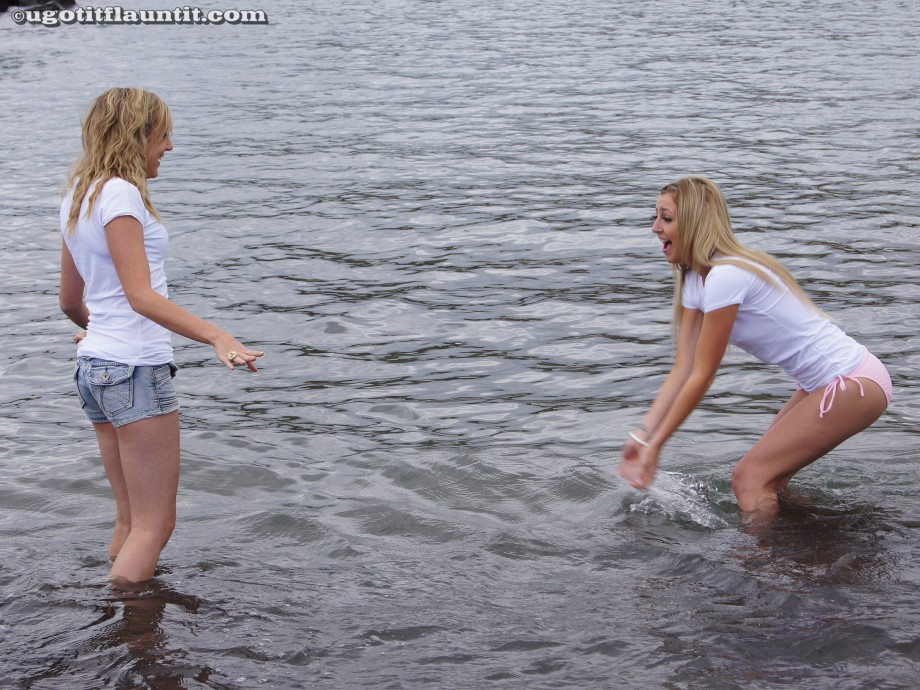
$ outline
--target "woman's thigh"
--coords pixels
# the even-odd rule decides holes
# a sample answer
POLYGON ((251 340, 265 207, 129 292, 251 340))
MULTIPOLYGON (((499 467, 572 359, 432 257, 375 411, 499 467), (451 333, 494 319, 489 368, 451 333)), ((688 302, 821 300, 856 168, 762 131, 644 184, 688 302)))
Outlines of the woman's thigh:
POLYGON ((735 471, 748 483, 776 489, 781 487, 775 485, 784 481, 878 419, 887 407, 888 402, 885 393, 879 385, 867 379, 860 379, 863 394, 854 380, 843 390, 837 390, 832 409, 820 417, 823 388, 801 397, 798 402, 784 407, 782 414, 738 464, 735 471))
POLYGON ((179 429, 179 412, 175 411, 170 413, 137 421, 117 428, 121 465, 130 499, 132 527, 136 527, 146 518, 158 521, 169 515, 174 515, 179 476, 180 458, 179 429))

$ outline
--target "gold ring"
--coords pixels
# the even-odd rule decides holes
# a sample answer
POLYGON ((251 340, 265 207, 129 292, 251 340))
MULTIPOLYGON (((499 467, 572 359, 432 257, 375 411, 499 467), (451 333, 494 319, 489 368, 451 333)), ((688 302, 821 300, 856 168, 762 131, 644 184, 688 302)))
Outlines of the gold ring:
POLYGON ((227 355, 227 360, 232 361, 238 357, 238 352, 234 350, 231 350, 227 355))

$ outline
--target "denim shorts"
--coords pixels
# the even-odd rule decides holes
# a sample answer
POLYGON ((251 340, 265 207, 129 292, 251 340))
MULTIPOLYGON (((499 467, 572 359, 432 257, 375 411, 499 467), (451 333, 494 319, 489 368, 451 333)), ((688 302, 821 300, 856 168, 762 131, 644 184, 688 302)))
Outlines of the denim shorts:
POLYGON ((172 379, 178 369, 171 363, 151 366, 141 365, 136 366, 89 357, 78 357, 75 378, 76 388, 84 411, 91 422, 98 423, 110 422, 117 427, 133 422, 173 412, 179 408, 172 379))

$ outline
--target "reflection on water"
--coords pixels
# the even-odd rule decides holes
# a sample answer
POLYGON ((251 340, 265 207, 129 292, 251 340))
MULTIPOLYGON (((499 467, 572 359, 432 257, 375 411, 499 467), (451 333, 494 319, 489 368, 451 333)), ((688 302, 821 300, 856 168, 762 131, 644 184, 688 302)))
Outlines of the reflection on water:
POLYGON ((0 684, 16 687, 560 687, 710 687, 913 687, 918 676, 916 400, 919 209, 910 184, 920 173, 916 124, 919 26, 910 3, 783 5, 759 2, 624 3, 300 3, 277 0, 262 27, 15 27, 0 17, 0 211, 3 281, 0 447, 0 684), (156 580, 137 593, 115 593, 102 583, 113 508, 93 437, 73 396, 71 330, 56 309, 56 206, 68 163, 79 145, 78 116, 103 88, 130 83, 152 87, 172 104, 176 143, 151 191, 171 233, 170 296, 269 353, 257 376, 219 371, 206 347, 176 338, 184 442, 178 525, 156 580), (878 424, 799 476, 775 523, 744 525, 730 490, 730 469, 764 430, 792 388, 786 378, 731 352, 710 395, 664 453, 662 477, 647 493, 629 490, 614 471, 622 439, 652 397, 669 362, 670 274, 647 227, 657 188, 682 173, 707 173, 723 184, 742 240, 779 255, 826 311, 890 365, 896 401, 878 424))
POLYGON ((195 669, 184 669, 176 665, 166 627, 162 624, 167 606, 176 607, 184 614, 197 614, 199 605, 198 598, 181 595, 154 578, 135 592, 121 591, 105 604, 100 619, 91 624, 98 632, 86 642, 84 653, 115 656, 107 664, 114 682, 119 685, 147 687, 163 690, 189 687, 182 681, 188 677, 203 683, 207 681, 211 670, 207 668, 195 669))
POLYGON ((899 577, 897 563, 892 560, 887 541, 899 531, 890 521, 892 516, 880 507, 864 505, 833 506, 833 501, 815 501, 821 496, 804 496, 784 500, 778 518, 769 524, 748 526, 745 532, 756 538, 756 545, 744 558, 745 567, 799 583, 836 587, 871 584, 899 577))
MULTIPOLYGON (((72 629, 58 629, 44 639, 31 641, 36 647, 28 651, 37 670, 25 674, 19 679, 20 687, 97 687, 102 683, 119 687, 141 687, 162 690, 191 687, 185 680, 206 683, 213 669, 182 664, 183 651, 174 647, 168 633, 169 626, 184 621, 194 621, 200 605, 198 598, 181 594, 157 578, 136 587, 135 591, 117 590, 104 586, 76 588, 46 587, 32 603, 20 602, 19 608, 41 607, 48 613, 65 607, 81 611, 86 623, 72 629)), ((11 651, 20 645, 12 643, 11 651)))

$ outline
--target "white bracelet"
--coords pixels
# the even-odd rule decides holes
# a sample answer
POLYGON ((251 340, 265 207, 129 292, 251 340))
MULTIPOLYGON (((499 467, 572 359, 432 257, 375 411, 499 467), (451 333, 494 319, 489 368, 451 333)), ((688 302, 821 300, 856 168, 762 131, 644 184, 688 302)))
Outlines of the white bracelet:
POLYGON ((630 431, 628 436, 633 440, 640 445, 644 447, 650 447, 650 444, 646 441, 639 438, 634 432, 630 431))

